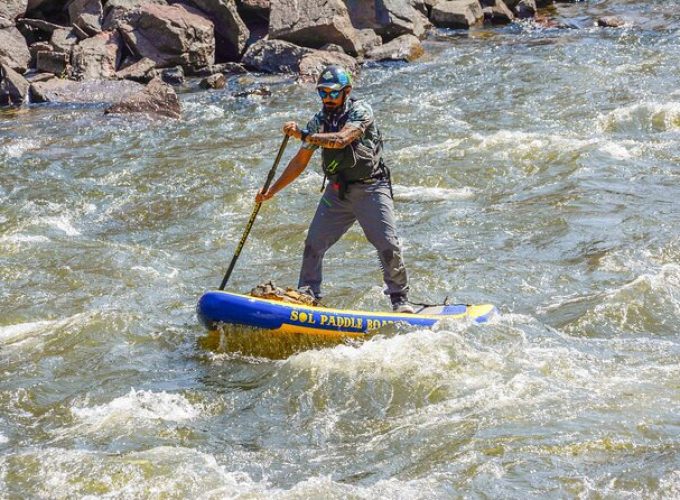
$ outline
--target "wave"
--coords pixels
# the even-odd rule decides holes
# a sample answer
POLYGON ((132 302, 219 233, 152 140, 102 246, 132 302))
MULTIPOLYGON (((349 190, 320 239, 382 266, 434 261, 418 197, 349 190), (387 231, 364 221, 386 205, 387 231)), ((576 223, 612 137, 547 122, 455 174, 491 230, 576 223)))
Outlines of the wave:
POLYGON ((620 108, 597 118, 597 127, 600 132, 661 132, 675 130, 680 130, 680 102, 659 103, 655 102, 645 102, 620 108))
POLYGON ((474 191, 469 187, 465 187, 457 189, 416 186, 408 186, 396 185, 393 187, 395 200, 400 201, 432 202, 439 201, 471 199, 474 195, 474 191))
POLYGON ((0 146, 0 158, 5 157, 3 158, 10 159, 22 157, 27 152, 39 149, 41 146, 41 142, 34 139, 17 139, 19 140, 14 140, 9 144, 0 146))
POLYGON ((137 391, 133 388, 129 393, 102 405, 91 407, 72 407, 71 411, 75 418, 87 429, 94 431, 105 429, 135 428, 142 421, 167 421, 178 422, 197 419, 205 410, 199 405, 194 405, 184 396, 180 394, 170 394, 165 392, 137 391))
POLYGON ((680 266, 675 264, 666 264, 655 274, 643 274, 630 282, 596 297, 591 298, 590 302, 599 301, 597 305, 588 309, 585 314, 576 321, 566 327, 566 331, 571 335, 606 336, 616 336, 624 334, 638 334, 668 336, 675 336, 680 328, 680 266))

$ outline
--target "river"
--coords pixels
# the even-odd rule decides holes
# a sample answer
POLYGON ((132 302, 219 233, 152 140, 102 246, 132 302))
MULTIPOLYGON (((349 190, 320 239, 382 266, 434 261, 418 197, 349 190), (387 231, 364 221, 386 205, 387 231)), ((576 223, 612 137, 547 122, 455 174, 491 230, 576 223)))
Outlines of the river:
MULTIPOLYGON (((440 31, 426 42, 426 56, 412 64, 369 65, 360 75, 353 94, 370 102, 386 136, 386 154, 395 178, 395 201, 414 300, 497 304, 501 314, 488 325, 444 321, 431 330, 394 328, 360 343, 307 350, 276 360, 206 347, 193 309, 202 292, 218 286, 281 141, 280 128, 285 120, 306 121, 319 105, 313 86, 282 77, 234 78, 224 91, 181 93, 183 116, 178 122, 104 116, 102 106, 37 106, 0 116, 0 498, 565 498, 679 498, 680 486, 680 1, 601 0, 560 6, 559 16, 574 18, 617 13, 630 23, 622 29, 554 29, 526 23, 465 33, 440 31), (272 97, 233 98, 232 93, 262 80, 271 87, 272 97)), ((281 285, 296 285, 305 231, 316 205, 322 180, 317 158, 300 179, 263 206, 228 287, 241 293, 270 278, 281 285)), ((325 262, 325 301, 341 308, 387 309, 375 253, 356 226, 330 251, 325 262)), ((293 156, 298 143, 291 141, 283 161, 293 156)))

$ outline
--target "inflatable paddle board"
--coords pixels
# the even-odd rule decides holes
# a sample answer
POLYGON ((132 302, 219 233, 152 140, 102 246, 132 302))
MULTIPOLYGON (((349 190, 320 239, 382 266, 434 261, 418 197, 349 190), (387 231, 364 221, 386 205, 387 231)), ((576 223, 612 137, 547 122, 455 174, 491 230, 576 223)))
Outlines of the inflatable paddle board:
POLYGON ((400 323, 420 327, 430 327, 442 319, 471 320, 482 324, 498 312, 496 308, 491 304, 475 305, 460 304, 422 307, 413 314, 345 310, 296 304, 220 291, 208 291, 200 299, 196 308, 199 320, 210 331, 216 331, 220 325, 238 325, 257 328, 280 333, 313 335, 339 339, 364 336, 389 324, 400 323))

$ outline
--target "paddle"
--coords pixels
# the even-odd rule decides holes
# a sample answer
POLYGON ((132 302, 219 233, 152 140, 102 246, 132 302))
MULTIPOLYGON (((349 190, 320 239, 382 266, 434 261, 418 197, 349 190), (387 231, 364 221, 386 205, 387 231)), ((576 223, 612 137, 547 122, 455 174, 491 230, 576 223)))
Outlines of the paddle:
MULTIPOLYGON (((218 290, 224 290, 225 287, 229 279, 248 236, 256 218, 262 203, 256 203, 252 213, 237 247, 234 255, 218 290)), ((280 147, 274 163, 270 170, 261 192, 266 192, 273 179, 274 175, 287 144, 289 136, 285 135, 280 147)))

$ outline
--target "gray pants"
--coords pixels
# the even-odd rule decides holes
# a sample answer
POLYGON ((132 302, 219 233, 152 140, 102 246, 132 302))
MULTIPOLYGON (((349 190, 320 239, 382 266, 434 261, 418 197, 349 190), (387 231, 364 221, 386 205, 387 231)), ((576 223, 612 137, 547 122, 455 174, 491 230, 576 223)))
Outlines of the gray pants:
POLYGON ((346 233, 357 220, 370 243, 377 249, 388 294, 405 296, 408 290, 407 275, 401 253, 399 238, 397 234, 393 203, 387 181, 382 180, 371 184, 350 184, 344 200, 340 200, 337 188, 331 183, 327 186, 318 206, 307 235, 298 287, 309 286, 317 296, 321 296, 322 268, 322 261, 326 251, 346 233))

